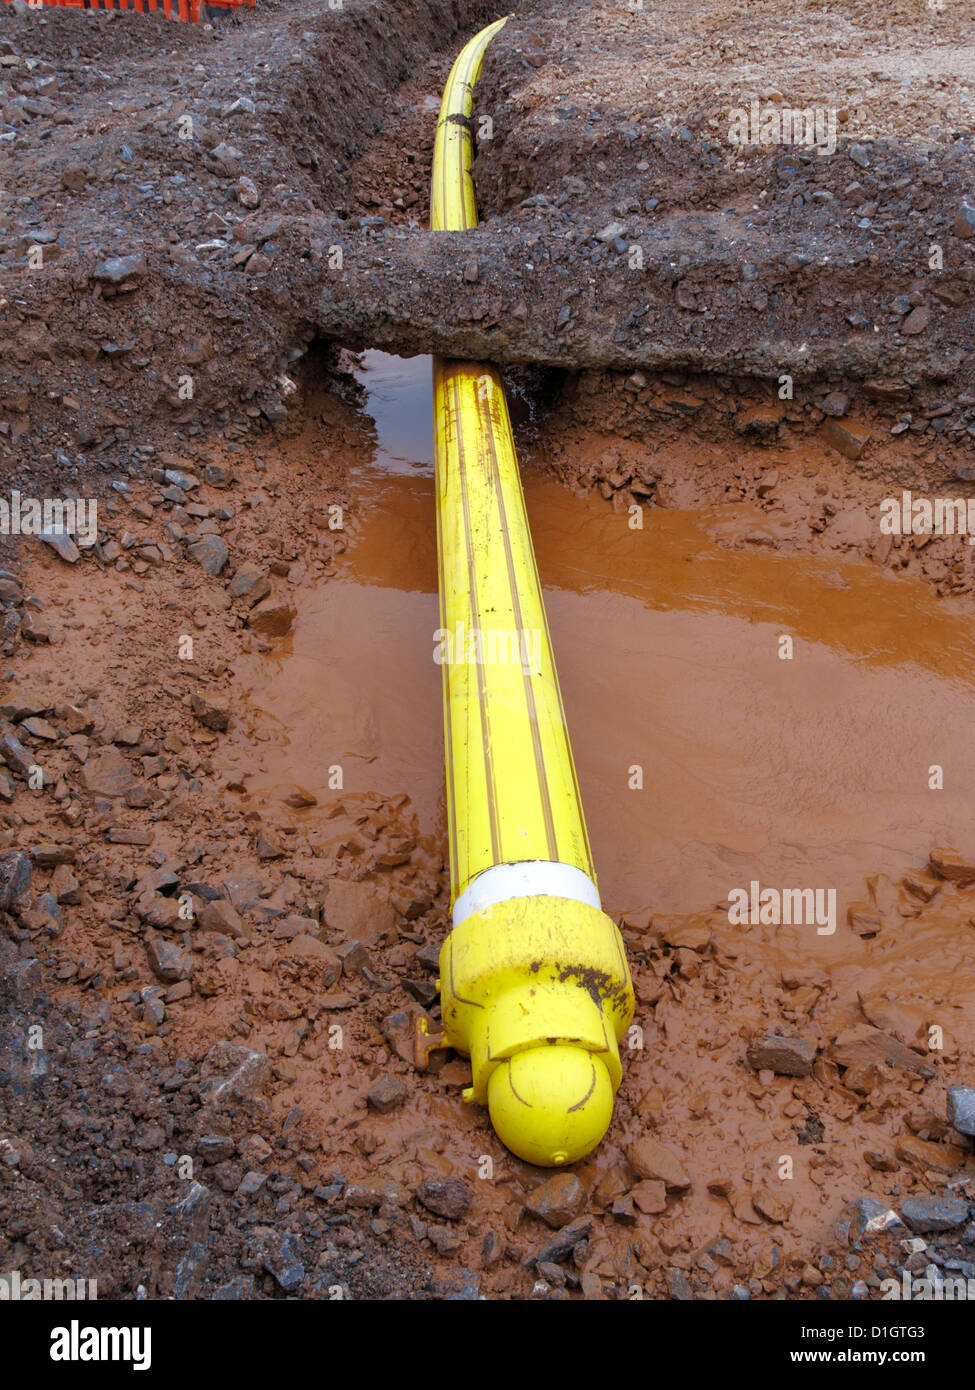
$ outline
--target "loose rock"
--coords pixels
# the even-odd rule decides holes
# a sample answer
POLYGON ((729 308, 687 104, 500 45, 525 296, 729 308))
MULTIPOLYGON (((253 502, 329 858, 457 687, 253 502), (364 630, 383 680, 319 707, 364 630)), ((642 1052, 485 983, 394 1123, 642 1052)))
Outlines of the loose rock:
POLYGON ((901 1209, 902 1216, 911 1229, 921 1233, 934 1233, 948 1231, 963 1224, 968 1220, 969 1207, 967 1202, 957 1196, 911 1196, 903 1202, 901 1209))
POLYGON ((582 1211, 586 1200, 585 1190, 575 1173, 562 1172, 556 1174, 534 1190, 526 1201, 526 1209, 553 1228, 558 1229, 567 1224, 582 1211))
POLYGON ((769 1070, 777 1074, 795 1076, 807 1076, 811 1074, 817 1051, 815 1043, 799 1037, 785 1036, 766 1032, 753 1041, 746 1054, 749 1065, 756 1071, 769 1070))
POLYGON ((191 696, 191 707, 194 717, 205 727, 218 732, 225 732, 229 726, 230 712, 228 705, 196 690, 191 696))
POLYGON ((458 1177, 432 1177, 423 1181, 416 1191, 417 1198, 426 1209, 448 1220, 459 1220, 466 1215, 472 1203, 473 1193, 469 1185, 458 1177))
POLYGON ((408 1094, 406 1086, 399 1077, 384 1076, 374 1084, 367 1095, 367 1101, 370 1108, 380 1114, 386 1114, 398 1108, 406 1099, 408 1094))
POLYGON ((123 755, 115 747, 107 747, 89 757, 81 771, 81 780, 86 790, 93 795, 115 798, 121 797, 136 784, 136 779, 123 755))
POLYGON ((947 1094, 947 1117, 950 1124, 962 1134, 975 1137, 975 1088, 963 1086, 950 1087, 947 1094))
POLYGON ((678 1156, 664 1145, 649 1137, 645 1137, 630 1144, 626 1149, 627 1158, 641 1179, 661 1180, 668 1190, 683 1191, 691 1186, 691 1179, 686 1173, 678 1156))

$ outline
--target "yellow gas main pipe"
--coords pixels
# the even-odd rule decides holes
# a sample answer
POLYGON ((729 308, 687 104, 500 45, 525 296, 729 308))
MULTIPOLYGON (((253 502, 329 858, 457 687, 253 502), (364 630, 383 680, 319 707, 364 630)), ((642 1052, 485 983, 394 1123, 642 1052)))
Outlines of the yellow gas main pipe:
MULTIPOLYGON (((633 1016, 633 993, 621 935, 600 906, 503 386, 490 366, 438 359, 434 360, 434 420, 443 692, 453 928, 439 956, 445 1043, 472 1057, 473 1083, 463 1097, 489 1106, 494 1129, 509 1148, 528 1162, 548 1166, 574 1162, 596 1146, 609 1126, 621 1072, 618 1044, 633 1016)), ((458 232, 478 225, 471 170, 473 92, 486 46, 506 21, 485 27, 460 53, 447 82, 437 129, 432 175, 431 228, 458 232)))

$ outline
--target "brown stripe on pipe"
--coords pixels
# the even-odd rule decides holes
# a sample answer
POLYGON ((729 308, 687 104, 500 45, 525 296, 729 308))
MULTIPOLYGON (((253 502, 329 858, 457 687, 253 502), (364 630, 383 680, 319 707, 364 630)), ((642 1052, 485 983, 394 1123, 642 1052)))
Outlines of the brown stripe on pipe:
MULTIPOLYGON (((494 432, 495 423, 502 423, 492 410, 495 394, 504 391, 500 381, 492 377, 491 403, 483 402, 478 391, 477 399, 479 412, 483 405, 487 404, 487 424, 482 433, 487 440, 491 458, 492 479, 501 521, 501 533, 504 545, 512 602, 518 630, 523 634, 524 627, 508 527, 494 432)), ((531 677, 522 667, 523 684, 531 729, 542 814, 545 827, 549 858, 555 862, 559 859, 557 836, 548 785, 534 690, 531 677)), ((500 418, 500 405, 496 413, 500 418)))
MULTIPOLYGON (((575 803, 579 811, 579 822, 586 855, 588 875, 598 887, 595 869, 575 762, 569 744, 569 762, 571 771, 572 785, 575 795, 575 803)), ((565 736, 568 744, 568 726, 560 686, 556 675, 556 691, 562 727, 566 732, 565 736)), ((554 651, 548 621, 546 606, 543 601, 541 607, 547 641, 554 660, 554 651)))
MULTIPOLYGON (((454 411, 454 431, 456 440, 462 503, 471 611, 475 628, 480 630, 479 611, 467 489, 467 470, 462 431, 457 427, 459 413, 459 397, 458 374, 450 373, 450 380, 454 411)), ((482 666, 476 662, 478 698, 484 735, 484 760, 493 864, 501 862, 499 829, 491 750, 490 721, 482 666)))

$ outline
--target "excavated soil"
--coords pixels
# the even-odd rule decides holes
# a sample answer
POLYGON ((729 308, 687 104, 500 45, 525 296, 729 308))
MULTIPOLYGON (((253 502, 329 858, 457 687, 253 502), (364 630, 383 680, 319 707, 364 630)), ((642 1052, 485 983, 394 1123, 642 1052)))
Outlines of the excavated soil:
POLYGON ((964 535, 885 535, 880 504, 903 493, 967 499, 972 492, 971 247, 960 208, 973 197, 969 5, 796 7, 521 5, 488 54, 478 110, 494 120, 475 167, 485 225, 460 240, 424 231, 436 96, 462 39, 505 7, 440 1, 269 4, 219 28, 170 26, 136 15, 0 10, 0 134, 4 156, 0 453, 9 490, 98 500, 98 544, 66 559, 34 538, 5 541, 0 709, 0 1273, 96 1279, 102 1298, 875 1298, 903 1269, 975 1278, 975 1165, 969 1133, 949 1124, 948 1087, 975 1087, 975 845, 971 837, 975 552, 964 535), (528 504, 604 902, 626 937, 638 1004, 612 1129, 594 1156, 555 1179, 506 1153, 482 1111, 461 1101, 470 1066, 449 1052, 417 1072, 410 1037, 418 1013, 436 1025, 435 957, 448 926, 429 411, 429 350, 506 363, 528 504), (847 111, 836 156, 729 149, 719 130, 738 94, 847 111), (751 884, 835 889, 835 930, 731 920, 730 894, 751 884))
POLYGON ((867 398, 920 415, 937 408, 945 437, 971 446, 975 189, 972 184, 972 0, 825 7, 808 0, 784 16, 772 1, 740 9, 698 0, 660 7, 524 0, 488 54, 479 102, 481 228, 431 238, 424 228, 435 103, 461 36, 506 9, 490 0, 350 0, 338 9, 273 1, 234 23, 180 29, 154 16, 28 10, 21 2, 0 10, 0 102, 4 198, 0 226, 1 456, 48 474, 61 452, 83 467, 142 442, 191 438, 209 425, 238 440, 258 421, 288 418, 290 367, 316 336, 364 347, 556 367, 744 374, 768 398, 789 374, 806 400, 835 381, 859 381, 867 398), (730 115, 755 100, 761 112, 810 109, 835 118, 833 154, 793 144, 732 143, 730 115))

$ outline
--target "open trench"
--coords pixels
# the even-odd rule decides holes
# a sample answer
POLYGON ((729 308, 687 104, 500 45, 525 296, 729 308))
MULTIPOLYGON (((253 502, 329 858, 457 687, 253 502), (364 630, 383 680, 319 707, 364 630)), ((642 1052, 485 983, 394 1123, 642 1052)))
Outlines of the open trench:
MULTIPOLYGON (((197 1155, 196 1178, 217 1190, 243 1235, 267 1227, 271 1186, 298 1213, 323 1190, 342 1240, 303 1232, 303 1248, 320 1251, 330 1281, 366 1296, 444 1296, 466 1279, 489 1297, 523 1296, 534 1286, 671 1296, 686 1285, 697 1296, 812 1294, 821 1278, 840 1297, 871 1267, 848 1252, 837 1274, 835 1221, 864 1192, 889 1203, 966 1181, 966 1160, 944 1124, 945 1088, 971 1072, 975 894, 929 867, 932 851, 969 842, 975 620, 969 595, 940 596, 929 575, 896 572, 854 550, 828 550, 792 516, 785 470, 828 476, 829 463, 797 445, 776 460, 784 500, 685 501, 671 492, 635 503, 559 477, 567 440, 579 464, 610 453, 634 469, 634 441, 580 420, 579 402, 523 377, 510 382, 530 516, 604 904, 625 931, 638 1001, 613 1128, 596 1154, 576 1167, 588 1233, 577 1254, 531 1263, 547 1240, 525 1205, 542 1176, 500 1147, 484 1113, 461 1102, 468 1063, 441 1055, 428 1075, 413 1071, 407 1034, 416 1011, 438 1017, 431 971, 448 923, 428 360, 328 351, 305 369, 303 430, 237 455, 213 447, 179 463, 234 468, 232 487, 190 489, 211 519, 229 503, 235 574, 230 583, 144 560, 149 528, 131 512, 147 502, 157 523, 173 510, 150 482, 119 504, 117 534, 140 524, 140 549, 93 570, 85 590, 55 557, 31 552, 26 587, 43 596, 51 645, 33 645, 24 675, 58 716, 62 700, 104 713, 146 796, 96 800, 70 842, 82 894, 39 956, 56 981, 56 1000, 151 1051, 214 1066, 214 1048, 237 1046, 270 1059, 257 1111, 176 1115, 172 1150, 197 1155), (832 917, 796 925, 729 921, 729 896, 756 881, 763 887, 836 890, 832 917), (410 1196, 431 1180, 457 1180, 472 1202, 467 1218, 404 1215, 410 1196), (769 1030, 815 1048, 812 1074, 792 1077, 749 1049, 769 1030), (663 1146, 678 1168, 666 1182, 641 1177, 641 1142, 663 1146), (285 606, 285 635, 254 620, 265 604, 285 606), (870 1051, 877 1032, 902 1044, 894 1066, 870 1051), (194 634, 194 660, 182 668, 170 655, 187 627, 194 634), (186 891, 201 915, 185 924, 170 909, 186 891), (253 1170, 271 1182, 246 1200, 237 1188, 253 1170), (273 593, 252 609, 254 575, 269 577, 273 593), (207 703, 194 720, 186 702, 195 689, 207 703), (214 710, 229 718, 225 733, 206 728, 214 710), (777 1179, 783 1155, 795 1164, 788 1186, 777 1179), (932 765, 944 768, 944 789, 930 788, 932 765)), ((60 789, 61 801, 5 813, 14 843, 66 837, 54 819, 80 793, 60 789)), ((254 1255, 215 1220, 210 1291, 254 1255)), ((693 477, 698 447, 685 441, 652 454, 657 479, 693 477)), ((740 475, 773 471, 738 441, 725 443, 740 475)), ((76 780, 59 742, 44 758, 76 780)), ((44 915, 20 919, 44 941, 44 915)))
MULTIPOLYGON (((367 1297, 723 1297, 848 1296, 859 1279, 872 1291, 894 1261, 850 1245, 841 1217, 864 1194, 897 1208, 908 1196, 974 1195, 971 1153, 945 1122, 946 1087, 970 1082, 975 1066, 975 876, 955 867, 972 864, 973 557, 962 535, 925 542, 880 533, 878 505, 917 477, 950 475, 965 453, 932 422, 890 438, 861 396, 853 413, 780 402, 748 381, 689 372, 572 372, 517 365, 508 374, 530 518, 603 901, 627 940, 638 1004, 613 1129, 567 1190, 531 1201, 544 1176, 505 1152, 482 1112, 460 1102, 470 1068, 452 1054, 417 1074, 407 1040, 414 1013, 437 1017, 433 961, 448 924, 428 359, 363 350, 359 333, 315 343, 295 362, 286 422, 244 433, 200 424, 124 463, 110 451, 98 554, 71 568, 34 543, 18 557, 37 635, 10 652, 8 721, 47 772, 40 796, 17 778, 2 818, 7 853, 28 852, 34 873, 28 900, 11 901, 3 953, 17 1094, 2 1135, 21 1155, 3 1207, 12 1266, 45 1246, 49 1205, 109 1290, 124 1296, 327 1296, 333 1287, 367 1297), (828 922, 731 921, 729 896, 752 885, 836 893, 828 922), (28 1079, 16 1030, 47 1019, 49 1070, 28 1079), (207 1196, 200 1226, 174 1169, 183 1154, 207 1196), (136 1200, 155 1204, 162 1233, 129 1229, 136 1200), (51 1189, 50 1158, 80 1174, 90 1145, 92 1173, 51 1189), (184 550, 218 538, 229 553, 219 568, 184 550), (795 1062, 795 1076, 762 1037, 771 1031, 795 1062), (131 1234, 112 1267, 111 1231, 131 1234), (51 1122, 52 1085, 70 1122, 51 1122)), ((426 172, 419 148, 382 211, 407 228, 426 172)), ((409 130, 429 122, 422 75, 401 92, 409 130)), ((390 149, 367 154, 357 176, 365 210, 390 149)), ((946 1235, 939 1259, 972 1259, 958 1233, 946 1235)))

